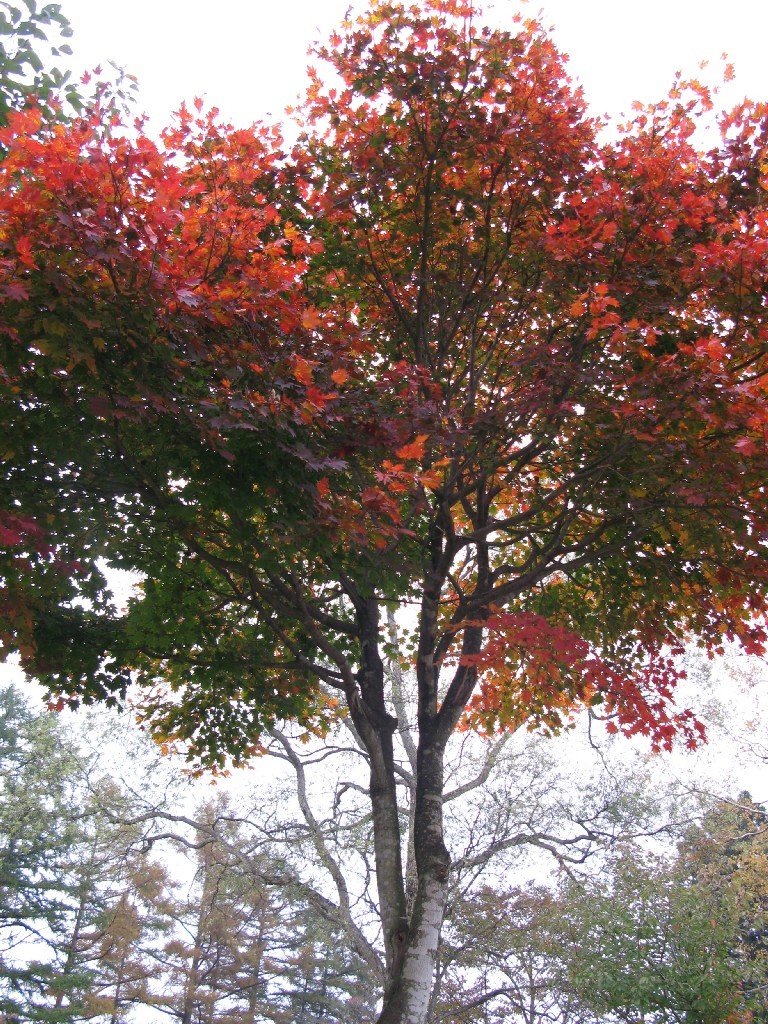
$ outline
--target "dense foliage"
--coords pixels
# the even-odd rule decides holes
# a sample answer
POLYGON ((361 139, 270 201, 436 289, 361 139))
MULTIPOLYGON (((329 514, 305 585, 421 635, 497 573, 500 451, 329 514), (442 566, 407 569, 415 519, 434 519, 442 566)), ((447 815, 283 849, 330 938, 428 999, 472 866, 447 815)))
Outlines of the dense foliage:
POLYGON ((424 1020, 450 873, 442 816, 443 759, 448 738, 459 724, 488 733, 524 725, 556 731, 579 705, 601 710, 614 730, 648 735, 656 748, 701 739, 694 714, 675 705, 676 655, 691 638, 712 653, 730 639, 757 653, 765 646, 766 557, 766 183, 768 112, 748 101, 719 117, 720 144, 701 152, 695 130, 712 108, 706 88, 688 82, 606 138, 567 77, 562 57, 535 21, 493 31, 466 0, 425 0, 412 6, 378 0, 318 51, 336 84, 328 88, 314 70, 301 116, 305 133, 288 154, 275 127, 232 130, 196 105, 154 140, 141 122, 123 129, 114 103, 95 103, 73 122, 58 123, 33 105, 12 113, 0 135, 0 271, 4 468, 1 484, 2 641, 65 702, 121 699, 131 680, 142 688, 142 714, 160 738, 186 743, 191 755, 216 764, 253 753, 262 730, 289 718, 322 732, 336 714, 349 715, 368 759, 379 902, 388 966, 382 1022, 424 1020), (414 764, 416 896, 406 894, 392 737, 397 725, 384 683, 387 656, 413 669, 419 728, 414 764), (142 586, 124 610, 113 603, 104 565, 140 573, 142 586))

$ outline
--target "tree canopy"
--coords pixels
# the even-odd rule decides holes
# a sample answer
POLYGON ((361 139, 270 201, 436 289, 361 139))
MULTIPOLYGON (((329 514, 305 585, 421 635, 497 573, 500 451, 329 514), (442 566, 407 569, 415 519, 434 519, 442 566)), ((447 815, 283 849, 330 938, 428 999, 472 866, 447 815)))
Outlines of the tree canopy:
POLYGON ((580 704, 607 714, 612 729, 649 735, 657 747, 701 738, 694 714, 674 705, 675 653, 691 638, 713 652, 733 638, 755 653, 765 642, 766 556, 766 105, 746 102, 719 117, 720 143, 702 151, 695 129, 713 105, 706 87, 677 81, 669 97, 607 135, 589 115, 552 42, 535 21, 492 30, 465 0, 424 0, 411 6, 378 0, 318 50, 333 86, 312 70, 299 142, 287 153, 275 127, 232 130, 196 104, 155 140, 140 122, 127 132, 112 109, 96 106, 73 123, 51 124, 34 108, 17 112, 0 135, 0 286, 3 378, 3 642, 63 700, 120 699, 131 680, 142 688, 142 713, 161 738, 177 738, 208 763, 249 756, 262 728, 289 717, 321 730, 330 715, 348 714, 369 757, 377 875, 389 975, 382 1020, 422 1020, 449 867, 442 831, 442 755, 449 735, 459 724, 486 732, 522 725, 557 730, 580 704), (418 702, 415 804, 418 895, 405 899, 391 738, 398 724, 384 692, 385 659, 412 665, 418 702), (104 565, 140 573, 141 591, 124 610, 113 605, 104 565))

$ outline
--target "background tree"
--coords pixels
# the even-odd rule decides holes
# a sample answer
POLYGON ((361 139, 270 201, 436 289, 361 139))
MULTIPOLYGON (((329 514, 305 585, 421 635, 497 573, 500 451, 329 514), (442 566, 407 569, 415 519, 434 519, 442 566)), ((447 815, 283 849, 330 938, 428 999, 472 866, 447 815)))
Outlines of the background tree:
POLYGON ((714 802, 702 819, 687 831, 680 848, 680 869, 688 871, 693 883, 717 894, 733 908, 737 923, 730 941, 730 955, 737 968, 741 994, 754 1020, 764 1020, 768 1011, 768 845, 768 816, 764 807, 754 802, 748 792, 742 792, 735 800, 714 802))
POLYGON ((235 132, 185 110, 160 142, 122 134, 111 111, 43 132, 33 110, 11 119, 2 174, 3 430, 11 457, 3 479, 5 505, 46 531, 46 548, 32 556, 16 542, 5 557, 5 644, 20 651, 26 667, 73 700, 119 699, 132 678, 146 689, 143 712, 160 738, 175 738, 212 764, 250 755, 260 732, 289 717, 321 732, 343 704, 368 760, 375 878, 385 957, 382 1024, 426 1019, 451 872, 443 818, 446 744, 456 727, 559 729, 575 706, 601 707, 617 731, 648 734, 657 747, 700 737, 691 711, 673 705, 679 671, 670 656, 691 636, 712 652, 733 638, 757 652, 764 643, 766 500, 765 107, 746 103, 721 119, 721 147, 702 154, 694 129, 712 101, 704 88, 682 85, 604 143, 551 42, 534 22, 507 33, 483 28, 471 3, 425 0, 419 6, 379 2, 320 51, 344 86, 325 89, 314 73, 304 111, 308 133, 289 160, 271 128, 235 132), (386 689, 384 658, 393 647, 414 671, 418 733, 408 757, 413 780, 413 856, 403 849, 394 738, 399 723, 386 689), (101 560, 144 575, 143 589, 123 615, 112 603, 101 560), (417 609, 413 621, 386 622, 391 608, 417 609))
POLYGON ((440 983, 433 995, 431 1021, 462 1024, 483 1024, 514 1019, 530 1024, 556 1021, 565 1024, 582 1019, 579 1007, 571 992, 562 983, 563 961, 568 957, 561 940, 561 920, 565 909, 550 886, 532 886, 526 890, 508 890, 495 886, 487 886, 449 905, 448 917, 438 960, 440 983))
POLYGON ((374 1010, 370 980, 360 962, 337 944, 339 937, 308 901, 299 882, 271 850, 273 824, 261 808, 234 807, 224 795, 201 806, 193 819, 170 813, 160 815, 154 824, 183 847, 195 851, 196 868, 195 883, 175 909, 176 935, 163 949, 168 979, 162 1004, 178 1021, 236 1024, 260 1021, 291 1022, 366 1020, 374 1010))
MULTIPOLYGON (((713 1019, 727 1007, 759 1014, 766 971, 760 937, 764 913, 764 812, 746 799, 721 803, 674 787, 625 751, 594 750, 571 739, 546 742, 521 732, 488 743, 468 732, 455 736, 446 763, 446 831, 454 860, 428 1021, 496 1022, 515 1016, 527 1021, 593 1024, 611 1007, 624 1020, 652 1014, 659 1019, 713 1019), (667 854, 647 856, 648 837, 667 854), (548 863, 558 869, 544 886, 548 863), (572 880, 558 885, 565 868, 572 880)), ((69 880, 41 893, 40 906, 61 910, 56 934, 25 949, 27 964, 50 962, 32 1019, 92 1019, 104 1024, 128 1021, 137 1009, 154 1021, 171 1018, 226 1024, 371 1020, 383 969, 383 950, 377 937, 369 812, 358 779, 364 754, 343 722, 323 740, 275 733, 251 780, 241 779, 233 794, 208 800, 194 812, 184 811, 185 790, 171 801, 90 778, 89 759, 78 753, 80 770, 61 811, 77 821, 77 838, 67 858, 69 880), (170 888, 168 870, 179 880, 170 888)), ((401 767, 400 814, 407 821, 413 797, 404 744, 396 749, 401 767)), ((89 737, 100 753, 99 769, 114 772, 94 722, 89 737)), ((71 730, 56 722, 59 749, 73 744, 71 730)), ((702 785, 700 757, 687 771, 702 785)), ((136 758, 130 763, 135 782, 143 768, 136 758)))
POLYGON ((95 1017, 117 1024, 136 1003, 151 1006, 158 960, 153 959, 171 925, 165 870, 150 857, 141 829, 129 823, 138 808, 127 792, 100 774, 93 757, 84 754, 74 735, 44 710, 33 711, 12 686, 0 691, 0 996, 1 1012, 22 1021, 70 1022, 95 1017))
POLYGON ((84 764, 74 745, 66 740, 51 717, 31 711, 15 689, 7 686, 0 693, 0 1008, 7 1017, 33 1021, 69 1021, 77 1010, 58 1007, 50 989, 58 983, 62 1003, 77 1005, 88 976, 87 970, 65 972, 66 940, 71 918, 72 899, 77 883, 73 870, 82 833, 74 795, 84 764))
POLYGON ((129 1010, 138 1003, 152 1006, 153 980, 158 970, 152 953, 171 926, 169 915, 170 880, 164 868, 152 860, 141 829, 129 824, 137 809, 129 793, 105 776, 93 776, 93 766, 90 773, 81 777, 79 799, 72 809, 80 823, 80 835, 72 860, 73 881, 70 892, 69 928, 62 942, 63 955, 58 975, 52 986, 58 1007, 65 1005, 64 991, 70 974, 84 973, 87 980, 80 997, 83 1017, 108 1013, 111 1024, 124 1021, 129 1010))
MULTIPOLYGON (((765 987, 765 961, 754 955, 759 943, 751 941, 746 908, 760 903, 762 884, 753 889, 754 879, 726 880, 722 862, 714 872, 704 869, 699 859, 703 851, 686 847, 674 861, 650 855, 637 848, 628 848, 595 879, 564 886, 561 911, 569 926, 565 933, 563 986, 596 1020, 608 1013, 623 1021, 655 1020, 706 1024, 764 1013, 765 987), (692 863, 699 861, 699 867, 692 873, 692 863)), ((704 819, 712 822, 713 811, 704 819)))
POLYGON ((84 998, 87 1017, 103 1020, 109 1024, 123 1024, 133 1018, 136 1007, 152 1008, 164 1005, 164 996, 158 981, 161 948, 173 926, 174 918, 168 868, 156 862, 147 863, 147 858, 134 856, 129 860, 123 891, 113 892, 113 899, 103 911, 97 927, 90 937, 89 959, 92 973, 88 990, 84 998))
MULTIPOLYGON (((553 886, 508 892, 508 878, 546 877, 548 869, 579 871, 590 877, 592 856, 641 833, 671 838, 700 810, 698 799, 655 777, 638 762, 595 764, 561 741, 552 745, 521 732, 487 744, 468 731, 455 737, 446 761, 446 829, 453 859, 450 892, 439 949, 436 984, 432 994, 429 1021, 503 1019, 514 1011, 527 1014, 531 1021, 582 1016, 584 1011, 563 981, 569 954, 558 919, 567 912, 553 886), (577 786, 573 785, 574 764, 580 764, 577 786)), ((343 723, 320 741, 304 733, 294 737, 274 729, 255 771, 273 779, 275 758, 285 768, 271 788, 261 785, 252 805, 244 804, 242 791, 230 811, 240 822, 237 841, 229 853, 232 872, 252 872, 252 883, 260 892, 272 892, 272 906, 281 906, 278 926, 265 931, 285 947, 278 955, 283 995, 291 1000, 288 1017, 336 1012, 340 1020, 354 1019, 354 1000, 339 1001, 340 989, 375 992, 384 971, 384 954, 377 936, 374 854, 367 796, 359 781, 366 754, 348 726, 343 723), (355 957, 340 956, 341 941, 358 952, 355 957), (265 862, 252 854, 269 846, 272 855, 265 862), (335 985, 334 1002, 317 998, 335 985)), ((413 742, 407 709, 397 696, 403 744, 395 747, 399 772, 398 798, 401 820, 412 824, 413 784, 405 748, 413 742)), ((211 826, 210 841, 226 843, 227 816, 211 826)), ((274 995, 270 1006, 282 1005, 274 995)))
POLYGON ((165 952, 170 961, 173 995, 167 1000, 180 1023, 258 1020, 268 1002, 267 990, 269 970, 264 970, 267 945, 281 929, 264 893, 252 875, 238 869, 239 861, 233 858, 232 850, 239 839, 239 825, 224 799, 209 802, 198 810, 199 827, 192 839, 197 861, 195 883, 185 902, 175 913, 182 932, 166 946, 165 952))

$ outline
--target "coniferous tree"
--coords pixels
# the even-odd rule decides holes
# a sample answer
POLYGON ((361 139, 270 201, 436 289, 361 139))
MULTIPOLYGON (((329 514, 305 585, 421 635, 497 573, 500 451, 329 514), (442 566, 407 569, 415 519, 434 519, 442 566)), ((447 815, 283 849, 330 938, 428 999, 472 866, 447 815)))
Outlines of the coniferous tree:
POLYGON ((162 986, 158 984, 159 947, 170 929, 173 919, 170 906, 169 881, 166 869, 159 863, 134 862, 128 865, 126 888, 104 915, 104 921, 93 949, 95 977, 85 1004, 89 1013, 98 1015, 107 1024, 123 1024, 136 1006, 150 1007, 163 1004, 162 986))
POLYGON ((94 766, 57 718, 45 711, 34 712, 12 686, 0 692, 0 1018, 67 1024, 94 1016, 118 1024, 132 1004, 154 1002, 155 951, 173 920, 168 911, 166 872, 144 849, 132 797, 112 781, 94 777, 94 766))
POLYGON ((181 1024, 313 1024, 317 1021, 353 1024, 370 1019, 375 1009, 375 989, 361 961, 348 951, 342 935, 319 916, 285 862, 266 844, 248 835, 245 823, 225 796, 199 807, 196 833, 190 844, 195 849, 196 877, 186 899, 179 904, 176 936, 164 947, 169 971, 164 1007, 181 1024))
POLYGON ((33 713, 13 687, 0 691, 0 1012, 20 1020, 41 1021, 68 1021, 88 975, 64 970, 67 961, 66 940, 71 924, 76 888, 76 852, 83 835, 75 808, 77 781, 83 770, 83 761, 50 715, 33 713), (51 999, 51 985, 59 994, 51 999))
POLYGON ((170 925, 168 914, 170 884, 165 869, 151 858, 143 844, 141 826, 134 821, 136 810, 129 795, 109 779, 96 779, 84 790, 79 808, 82 834, 76 853, 76 880, 70 930, 65 944, 66 954, 61 973, 62 980, 72 973, 87 971, 89 983, 81 998, 88 1016, 105 1014, 113 1024, 124 1020, 126 1011, 136 1003, 151 1005, 154 1001, 152 979, 157 972, 153 953, 170 925))

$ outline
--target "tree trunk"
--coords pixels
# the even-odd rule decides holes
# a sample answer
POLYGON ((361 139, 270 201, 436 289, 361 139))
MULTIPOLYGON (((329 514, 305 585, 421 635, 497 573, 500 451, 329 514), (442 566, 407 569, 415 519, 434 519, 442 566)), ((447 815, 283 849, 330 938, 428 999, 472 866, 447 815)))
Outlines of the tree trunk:
MULTIPOLYGON (((59 979, 67 979, 76 970, 88 905, 88 899, 93 895, 92 870, 96 855, 96 838, 91 841, 90 852, 90 861, 82 867, 83 874, 77 891, 78 901, 72 929, 66 948, 66 955, 59 979)), ((71 1003, 72 993, 63 988, 57 994, 54 1005, 55 1010, 60 1010, 64 1008, 65 998, 71 1003)))
POLYGON ((432 878, 420 881, 420 893, 412 919, 409 938, 398 977, 394 979, 388 995, 385 999, 377 1024, 423 1024, 427 1019, 434 976, 438 945, 447 892, 447 879, 432 878))
POLYGON ((378 1024, 423 1024, 427 1020, 434 978, 441 927, 447 898, 450 860, 443 838, 443 747, 432 729, 424 729, 421 734, 417 762, 414 845, 418 883, 415 901, 409 919, 407 937, 402 955, 390 970, 390 978, 378 1024))
POLYGON ((428 634, 423 639, 426 670, 425 696, 420 697, 418 746, 416 750, 414 811, 412 815, 416 889, 412 907, 406 897, 406 881, 403 870, 400 821, 397 799, 393 737, 399 722, 388 713, 385 697, 385 673, 379 650, 379 609, 375 600, 359 601, 357 616, 362 640, 361 669, 357 677, 359 690, 349 695, 350 714, 370 758, 370 785, 376 876, 385 949, 387 977, 378 1024, 425 1024, 428 1016, 442 922, 447 897, 450 860, 443 834, 443 756, 449 728, 438 722, 436 674, 431 668, 437 600, 430 601, 428 634))

